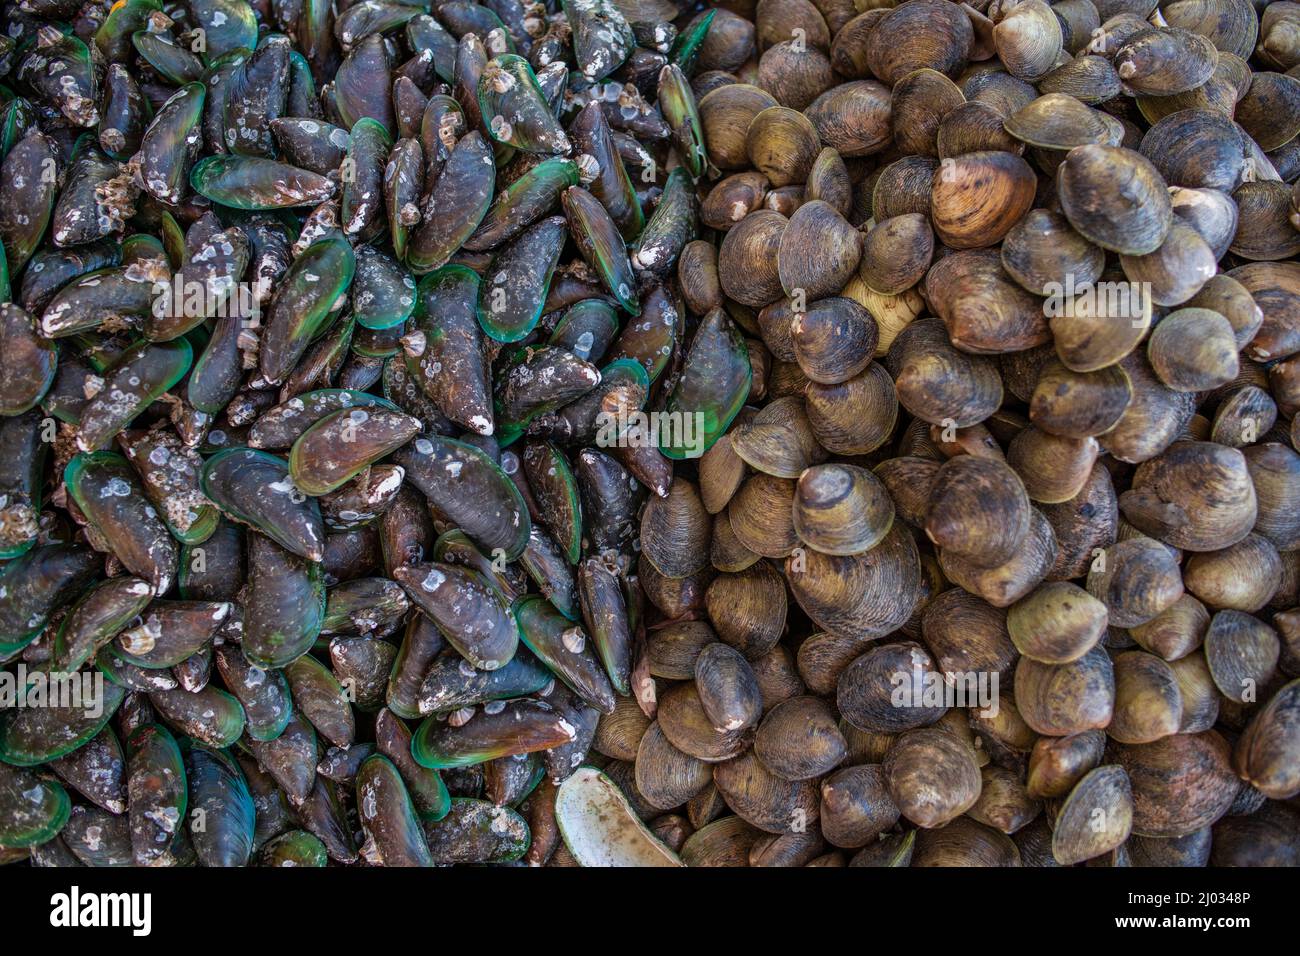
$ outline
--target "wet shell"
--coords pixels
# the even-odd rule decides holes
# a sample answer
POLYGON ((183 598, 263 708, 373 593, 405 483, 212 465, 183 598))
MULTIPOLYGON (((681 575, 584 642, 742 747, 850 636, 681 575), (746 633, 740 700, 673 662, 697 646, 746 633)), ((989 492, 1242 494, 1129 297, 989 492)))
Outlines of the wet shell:
POLYGON ((928 828, 941 827, 971 808, 980 796, 981 780, 971 749, 946 731, 933 728, 924 728, 907 732, 887 752, 883 765, 886 786, 892 799, 904 817, 921 827, 928 828))
POLYGON ((1141 155, 1116 146, 1086 145, 1070 151, 1058 172, 1057 183, 1062 210, 1074 229, 1092 242, 1106 249, 1128 255, 1142 255, 1155 251, 1164 240, 1172 220, 1172 208, 1164 181, 1155 167, 1141 155))
POLYGON ((937 236, 949 247, 960 249, 985 247, 1000 241, 1032 205, 1036 188, 1036 178, 1028 164, 1018 156, 1002 152, 973 152, 943 162, 935 175, 931 197, 931 216, 937 236))

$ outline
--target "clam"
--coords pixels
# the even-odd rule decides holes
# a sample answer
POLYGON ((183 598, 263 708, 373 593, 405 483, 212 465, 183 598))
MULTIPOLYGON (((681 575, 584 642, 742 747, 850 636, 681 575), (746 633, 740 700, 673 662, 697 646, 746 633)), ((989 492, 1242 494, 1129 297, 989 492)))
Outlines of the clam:
POLYGON ((1133 823, 1133 801, 1128 775, 1122 767, 1110 765, 1091 770, 1075 785, 1057 813, 1052 836, 1052 853, 1057 863, 1067 866, 1094 858, 1117 848, 1128 839, 1133 823))
POLYGON ((814 549, 830 554, 848 555, 868 551, 882 540, 892 524, 894 513, 893 503, 884 487, 872 473, 860 467, 838 464, 814 465, 801 474, 796 485, 793 503, 793 526, 801 541, 814 549))
POLYGON ((866 37, 865 61, 873 74, 883 82, 892 87, 914 70, 922 68, 934 69, 943 74, 954 75, 961 69, 970 53, 974 37, 970 22, 963 12, 935 0, 924 0, 912 8, 900 7, 881 19, 866 37))
POLYGON ((924 728, 906 732, 887 752, 883 766, 886 788, 902 816, 923 828, 941 827, 975 805, 981 791, 981 779, 970 748, 945 731, 933 728, 924 728))
POLYGON ((1029 531, 1031 507, 1022 482, 1006 464, 963 454, 940 466, 930 490, 930 503, 925 522, 926 535, 939 547, 960 556, 978 567, 993 567, 1005 562, 1021 548, 1029 531))
POLYGON ((1047 583, 1008 609, 1006 626, 1011 640, 1022 655, 1046 664, 1065 664, 1080 658, 1098 644, 1105 634, 1108 620, 1107 608, 1103 603, 1076 585, 1064 581, 1047 583))
POLYGON ((1294 680, 1276 692, 1264 707, 1254 716, 1237 742, 1233 755, 1234 767, 1247 782, 1270 798, 1280 800, 1288 799, 1300 790, 1300 780, 1296 779, 1294 755, 1296 747, 1294 726, 1286 717, 1295 707, 1300 685, 1294 680))
POLYGON ((1117 121, 1102 112, 1092 109, 1071 95, 1064 93, 1047 93, 1006 118, 1004 126, 1011 135, 1032 146, 1055 150, 1066 150, 1085 145, 1119 145, 1123 132, 1117 121))
POLYGON ((1054 289, 1063 291, 1068 280, 1081 289, 1091 285, 1101 276, 1105 263, 1105 253, 1073 230, 1062 215, 1045 210, 1033 209, 1009 230, 1003 241, 1000 254, 1003 268, 1028 291, 1037 295, 1050 295, 1054 289))
POLYGON ((1200 733, 1178 734, 1145 744, 1114 746, 1114 761, 1128 773, 1133 796, 1133 833, 1155 837, 1182 837, 1213 823, 1227 811, 1237 794, 1240 784, 1229 765, 1230 751, 1224 739, 1212 730, 1200 733))
POLYGON ((1113 740, 1130 744, 1146 743, 1179 732, 1183 712, 1183 703, 1180 685, 1173 669, 1158 656, 1143 651, 1125 651, 1114 658, 1115 694, 1114 714, 1106 732, 1113 740))
POLYGON ((1140 465, 1134 475, 1134 487, 1121 498, 1121 506, 1127 519, 1141 530, 1149 531, 1168 545, 1195 551, 1214 551, 1235 544, 1248 534, 1257 516, 1257 499, 1241 451, 1203 442, 1181 442, 1173 445, 1162 455, 1140 465))
POLYGON ((883 770, 879 765, 863 765, 843 768, 825 777, 821 785, 821 829, 828 842, 838 847, 853 848, 868 845, 893 826, 899 816, 899 810, 890 797, 885 784, 883 770))
POLYGON ((859 266, 859 275, 872 290, 887 295, 896 295, 915 285, 925 274, 929 267, 934 249, 934 236, 927 218, 918 212, 891 218, 878 223, 867 232, 863 242, 863 251, 859 266))
POLYGON ((998 242, 1032 205, 1037 181, 1029 165, 1020 157, 1004 152, 972 152, 943 162, 936 174, 931 195, 931 216, 936 234, 948 246, 959 249, 984 247, 998 242))
POLYGON ((1183 29, 1147 29, 1131 36, 1115 50, 1113 60, 1117 73, 1128 89, 1140 94, 1167 96, 1191 90, 1205 82, 1213 73, 1218 60, 1218 52, 1209 38, 1183 29))
POLYGON ((1095 244, 1109 250, 1129 255, 1143 255, 1155 251, 1166 238, 1172 219, 1172 208, 1162 176, 1150 161, 1133 151, 1111 145, 1084 145, 1071 150, 1058 170, 1057 184, 1062 211, 1074 229, 1095 244))
POLYGON ((764 716, 754 739, 754 753, 766 768, 779 777, 789 780, 803 780, 821 777, 842 761, 847 749, 844 739, 837 727, 829 705, 816 697, 793 697, 776 705, 764 716))
POLYGON ((965 97, 955 83, 941 72, 928 68, 914 71, 899 79, 894 86, 891 105, 895 144, 905 153, 911 155, 937 155, 937 131, 948 112, 965 102, 965 97))

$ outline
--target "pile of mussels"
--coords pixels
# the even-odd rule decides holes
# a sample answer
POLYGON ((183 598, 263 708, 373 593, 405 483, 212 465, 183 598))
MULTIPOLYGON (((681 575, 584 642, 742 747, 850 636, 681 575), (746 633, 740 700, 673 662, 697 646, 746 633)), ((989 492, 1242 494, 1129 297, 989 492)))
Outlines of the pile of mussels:
POLYGON ((715 6, 660 0, 10 0, 0 36, 0 662, 0 862, 62 865, 1269 865, 1300 862, 1300 186, 1300 3, 1253 0, 728 0, 715 6))

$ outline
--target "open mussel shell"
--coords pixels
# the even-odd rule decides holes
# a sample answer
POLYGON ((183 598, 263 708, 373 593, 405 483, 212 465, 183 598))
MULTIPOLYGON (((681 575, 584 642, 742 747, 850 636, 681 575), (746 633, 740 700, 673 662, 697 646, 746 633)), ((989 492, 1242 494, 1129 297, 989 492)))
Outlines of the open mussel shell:
POLYGON ((565 844, 580 866, 682 866, 676 854, 650 831, 632 809, 616 784, 599 771, 589 767, 580 767, 560 787, 555 796, 555 818, 565 844))

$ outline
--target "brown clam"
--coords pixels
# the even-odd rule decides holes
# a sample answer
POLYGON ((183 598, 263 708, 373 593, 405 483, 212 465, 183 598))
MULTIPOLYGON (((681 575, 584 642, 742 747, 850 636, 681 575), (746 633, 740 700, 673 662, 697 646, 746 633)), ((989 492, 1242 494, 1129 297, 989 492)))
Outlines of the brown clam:
POLYGON ((865 59, 871 72, 891 88, 915 69, 929 68, 951 76, 957 74, 965 64, 974 40, 974 34, 969 19, 960 8, 943 0, 918 0, 911 6, 899 6, 882 18, 866 37, 865 59))
POLYGON ((702 649, 696 661, 694 675, 701 705, 718 730, 724 732, 735 732, 757 724, 762 711, 762 695, 756 676, 743 654, 726 644, 716 641, 702 649))
POLYGON ((785 626, 787 604, 784 584, 774 566, 766 561, 759 561, 743 571, 718 575, 709 586, 705 596, 705 603, 718 637, 753 661, 770 652, 779 639, 785 626))
POLYGON ((699 212, 701 222, 720 231, 729 230, 756 209, 761 208, 770 186, 768 178, 756 170, 731 174, 715 184, 701 202, 699 212))
POLYGON ((759 87, 744 83, 733 83, 714 89, 698 101, 698 111, 704 132, 709 161, 715 166, 724 170, 742 169, 748 165, 747 136, 749 127, 754 118, 765 109, 779 105, 769 93, 759 87))
POLYGON ((782 701, 767 712, 758 728, 754 741, 754 753, 770 772, 786 780, 807 780, 820 777, 836 767, 843 759, 847 751, 847 746, 828 704, 819 697, 801 696, 782 701))
POLYGON ((1300 703, 1300 681, 1293 681, 1281 688, 1253 718, 1237 741, 1233 756, 1234 767, 1244 780, 1271 799, 1286 800, 1300 793, 1300 763, 1296 759, 1300 744, 1295 716, 1300 703))
POLYGON ((1070 151, 1058 171, 1057 182, 1062 211, 1074 229, 1095 244, 1109 250, 1129 255, 1142 255, 1155 251, 1165 239, 1173 214, 1165 182, 1151 162, 1139 154, 1121 147, 1102 145, 1084 145, 1070 151))
POLYGON ((890 797, 886 786, 882 766, 869 764, 848 767, 838 770, 824 778, 821 784, 820 824, 822 832, 828 842, 837 847, 852 848, 866 846, 895 825, 899 816, 899 810, 890 797))
POLYGON ((973 152, 942 161, 933 181, 930 214, 937 235, 949 247, 958 249, 979 248, 997 243, 1032 206, 1037 182, 1032 170, 1022 158, 1006 152, 973 152))
POLYGON ((980 797, 968 812, 968 816, 979 823, 1006 834, 1013 834, 1022 829, 1036 818, 1041 812, 1041 802, 1029 795, 1019 774, 994 764, 988 764, 981 768, 982 784, 980 797))
POLYGON ((1161 658, 1143 651, 1125 651, 1114 658, 1115 702, 1114 713, 1106 732, 1113 740, 1129 744, 1145 743, 1179 732, 1183 711, 1181 689, 1173 669, 1161 658))
POLYGON ((1121 496, 1121 507, 1126 518, 1139 529, 1174 547, 1195 551, 1213 551, 1227 547, 1243 539, 1254 525, 1257 514, 1257 501, 1244 456, 1239 450, 1204 442, 1183 441, 1175 443, 1161 455, 1139 465, 1134 474, 1132 488, 1121 496))
POLYGON ((896 630, 911 617, 923 596, 923 582, 916 544, 906 527, 896 521, 879 545, 863 555, 833 556, 809 549, 790 556, 786 561, 786 576, 791 592, 809 618, 826 630, 852 637, 877 638, 896 630))
POLYGON ((979 423, 998 409, 1002 399, 1002 383, 996 367, 988 358, 961 352, 951 346, 943 322, 935 317, 913 321, 895 339, 888 352, 885 365, 894 378, 899 402, 909 413, 934 424, 964 427, 979 423))
POLYGON ((941 72, 927 68, 914 71, 899 79, 894 87, 891 106, 895 145, 903 152, 910 155, 937 155, 937 135, 940 124, 948 112, 964 103, 965 97, 955 83, 941 72))
POLYGON ((1098 554, 1092 563, 1087 579, 1087 591, 1106 605, 1110 624, 1120 627, 1134 627, 1147 622, 1168 608, 1182 596, 1184 589, 1177 560, 1171 549, 1149 538, 1139 537, 1117 542, 1098 554))
POLYGON ((746 146, 751 164, 774 188, 805 182, 820 151, 820 145, 816 130, 804 114, 784 106, 769 107, 754 117, 747 133, 746 146))
POLYGON ((1132 400, 1132 385, 1122 366, 1115 365, 1089 372, 1073 371, 1060 362, 1048 362, 1040 373, 1035 389, 1030 400, 1029 418, 1036 426, 1050 433, 1076 439, 1099 436, 1114 428, 1132 400))
POLYGON ((822 144, 833 148, 845 159, 867 156, 884 150, 892 140, 890 88, 870 79, 862 79, 838 85, 818 96, 804 112, 815 127, 822 144))
POLYGON ((951 459, 940 467, 930 491, 931 503, 926 515, 925 530, 929 539, 945 551, 949 551, 980 567, 994 567, 1007 561, 1019 550, 1029 532, 1031 507, 1022 482, 1006 463, 965 455, 951 459))
POLYGON ((1128 89, 1136 93, 1159 96, 1168 96, 1196 88, 1210 78, 1218 61, 1218 52, 1209 38, 1181 29, 1150 29, 1133 35, 1115 51, 1113 62, 1120 78, 1128 89))
POLYGON ((1228 810, 1237 794, 1240 784, 1231 768, 1229 746, 1218 733, 1209 732, 1177 734, 1146 744, 1113 746, 1113 760, 1127 771, 1131 785, 1133 801, 1133 832, 1142 836, 1163 837, 1184 836, 1216 821, 1228 810))
POLYGON ((1052 837, 1052 853, 1057 863, 1068 866, 1089 860, 1120 847, 1129 838, 1133 821, 1133 800, 1128 775, 1122 767, 1110 765, 1091 770, 1074 787, 1056 814, 1052 837))
POLYGON ((970 748, 945 730, 934 728, 921 728, 904 733, 886 754, 883 765, 886 786, 901 815, 922 828, 941 827, 971 808, 980 795, 981 778, 970 748))
POLYGON ((939 720, 947 709, 943 695, 943 675, 935 669, 933 661, 920 645, 907 642, 873 645, 849 664, 839 675, 836 697, 837 707, 851 725, 865 731, 895 733, 932 724, 939 720))
POLYGON ((1038 738, 1029 757, 1026 788, 1028 793, 1034 796, 1051 798, 1064 796, 1070 792, 1081 778, 1101 762, 1107 737, 1101 730, 1090 730, 1076 735, 1060 737, 1045 736, 1038 738))
POLYGON ((1192 653, 1201 646, 1210 623, 1210 615, 1203 604, 1190 594, 1184 593, 1178 600, 1146 622, 1129 628, 1129 632, 1140 647, 1169 661, 1175 661, 1192 653))
POLYGON ((1105 263, 1105 253, 1074 231, 1062 215, 1044 209, 1035 209, 1027 213, 1007 234, 1001 246, 1001 261, 1008 274, 1028 291, 1036 295, 1062 294, 1068 280, 1080 289, 1089 286, 1101 276, 1105 263))
POLYGON ((999 58, 1013 76, 1028 80, 1033 80, 1046 74, 1055 66, 1063 47, 1061 24, 1045 0, 1023 0, 1023 2, 1001 4, 999 13, 994 15, 993 42, 999 58))
POLYGON ((727 804, 739 818, 768 833, 786 833, 798 828, 811 827, 818 818, 818 794, 816 785, 809 780, 791 781, 782 779, 767 769, 752 750, 731 760, 715 764, 713 769, 714 783, 727 804))
POLYGON ((1229 609, 1251 613, 1261 610, 1279 589, 1282 576, 1282 561, 1274 544, 1260 535, 1252 533, 1236 543, 1222 550, 1193 554, 1187 560, 1183 572, 1186 589, 1210 607, 1218 609, 1229 609))
POLYGON ((720 246, 718 261, 719 277, 724 293, 735 301, 759 309, 782 296, 782 282, 777 269, 777 252, 788 224, 787 218, 771 210, 761 209, 749 213, 727 233, 720 246))
POLYGON ((1216 272, 1216 258, 1208 243, 1190 226, 1175 217, 1163 243, 1152 253, 1140 256, 1120 256, 1121 265, 1130 281, 1142 285, 1155 305, 1178 306, 1194 296, 1216 272))
POLYGON ((1062 664, 1077 660, 1094 647, 1105 635, 1108 619, 1106 606, 1083 589, 1069 582, 1051 582, 1044 585, 1025 598, 1010 607, 1007 614, 1007 629, 1011 640, 1021 654, 1046 664, 1062 664))
POLYGON ((934 235, 928 218, 920 213, 911 213, 898 216, 879 222, 866 233, 858 271, 861 278, 872 290, 887 295, 896 295, 917 284, 924 276, 930 265, 934 249, 934 235))
POLYGON ((805 393, 805 409, 810 428, 819 444, 828 451, 843 455, 857 455, 870 453, 888 440, 894 429, 898 415, 898 401, 893 382, 888 373, 879 363, 872 362, 862 372, 842 383, 830 384, 809 383, 805 393))
POLYGON ((939 158, 952 158, 973 152, 999 150, 1019 154, 1024 152, 1024 144, 1006 131, 1004 124, 1005 115, 997 106, 987 102, 971 100, 949 111, 941 122, 936 135, 936 147, 939 158))
POLYGON ((797 480, 793 505, 793 525, 800 539, 810 547, 828 554, 849 555, 868 551, 882 540, 892 525, 894 514, 893 503, 883 485, 869 470, 847 464, 824 464, 807 469, 797 480))
POLYGON ((1122 138, 1123 130, 1119 122, 1107 114, 1091 108, 1069 94, 1057 92, 1044 94, 1008 117, 1003 124, 1009 133, 1029 145, 1052 150, 1067 150, 1088 144, 1118 146, 1122 138))
POLYGON ((1064 664, 1044 664, 1025 656, 1021 657, 1015 673, 1015 697, 1020 714, 1028 725, 1039 733, 1055 736, 1066 736, 1106 727, 1111 721, 1115 703, 1116 685, 1111 661, 1101 649, 1095 647, 1077 660, 1064 664))
POLYGON ((643 513, 641 524, 642 553, 666 576, 683 579, 702 570, 707 566, 707 544, 712 522, 695 485, 679 477, 672 482, 667 498, 652 496, 643 513))
POLYGON ((1249 614, 1233 610, 1221 610, 1213 616, 1204 643, 1205 656, 1211 675, 1220 692, 1230 700, 1245 703, 1254 703, 1274 675, 1280 652, 1280 644, 1277 633, 1273 628, 1249 614))
POLYGON ((1074 438, 1055 435, 1034 426, 1022 429, 1012 440, 1007 450, 1007 462, 1020 477, 1031 500, 1038 503, 1057 504, 1071 500, 1083 490, 1092 474, 1099 452, 1098 442, 1093 437, 1074 438))

